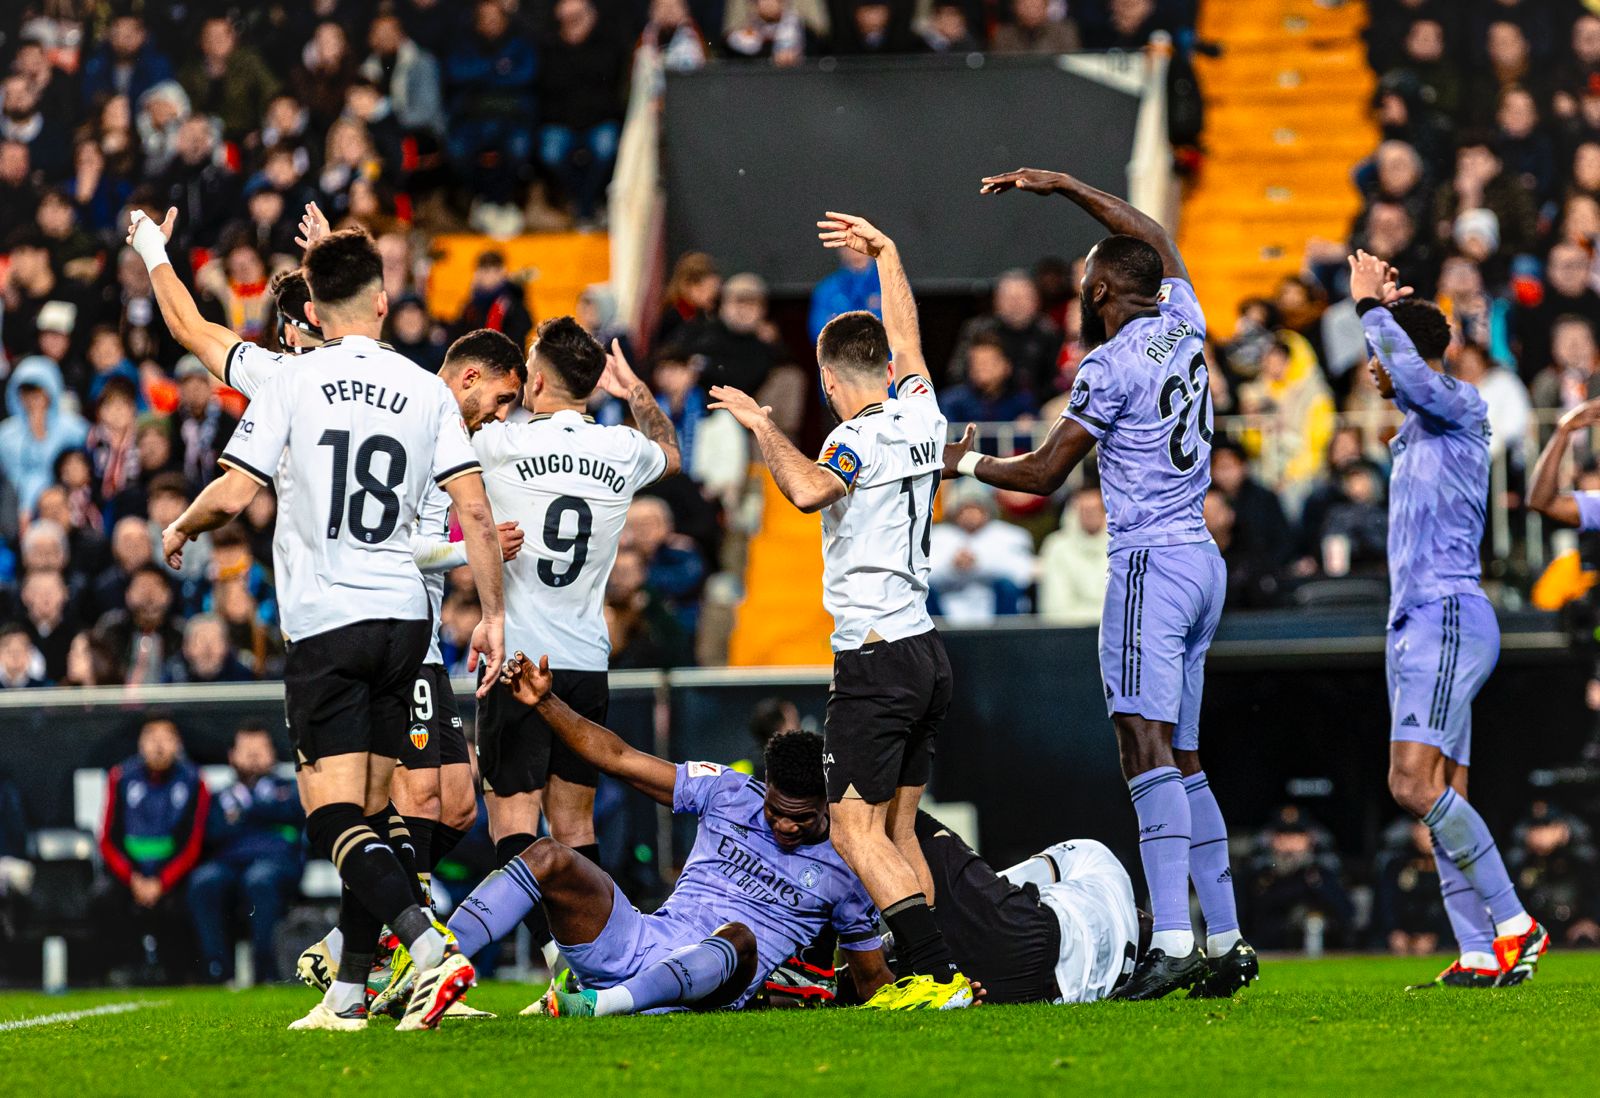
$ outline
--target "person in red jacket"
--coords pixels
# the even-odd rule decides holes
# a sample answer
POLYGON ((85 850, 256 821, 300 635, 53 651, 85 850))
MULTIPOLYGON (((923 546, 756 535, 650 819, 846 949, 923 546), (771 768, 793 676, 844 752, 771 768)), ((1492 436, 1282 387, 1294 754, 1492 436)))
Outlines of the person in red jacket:
POLYGON ((148 714, 140 726, 137 753, 110 770, 99 847, 108 877, 96 895, 95 907, 101 942, 112 964, 132 958, 135 978, 142 982, 181 981, 195 962, 195 948, 180 885, 199 862, 210 798, 197 768, 185 756, 178 726, 169 716, 148 714))

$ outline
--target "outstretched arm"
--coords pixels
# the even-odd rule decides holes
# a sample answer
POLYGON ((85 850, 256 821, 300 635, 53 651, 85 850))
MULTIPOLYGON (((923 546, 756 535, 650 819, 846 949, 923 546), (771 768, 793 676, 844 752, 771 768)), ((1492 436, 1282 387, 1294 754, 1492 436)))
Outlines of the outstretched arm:
POLYGON ((1582 526, 1582 510, 1577 496, 1570 492, 1560 492, 1558 487, 1560 467, 1573 436, 1600 421, 1600 399, 1585 401, 1562 416, 1555 431, 1538 458, 1529 487, 1528 500, 1529 506, 1551 520, 1570 526, 1582 526))
POLYGON ((520 650, 507 663, 501 674, 501 682, 509 688, 518 702, 534 708, 568 748, 602 772, 627 783, 645 795, 669 808, 673 806, 677 770, 672 763, 633 748, 613 732, 580 716, 552 693, 553 679, 547 656, 541 656, 537 666, 520 650))
POLYGON ((600 387, 609 395, 626 401, 640 432, 661 449, 665 457, 665 466, 659 478, 668 477, 681 471, 682 461, 674 427, 670 419, 661 408, 650 389, 631 368, 622 352, 620 340, 614 338, 600 382, 600 387))
POLYGON ((945 478, 967 474, 995 487, 1040 495, 1050 495, 1060 488, 1070 473, 1095 446, 1097 439, 1081 424, 1070 418, 1062 417, 1056 421, 1044 442, 1036 449, 1024 454, 1006 458, 996 458, 971 451, 976 429, 970 423, 959 442, 947 444, 943 453, 945 478))
POLYGON ((848 248, 876 261, 881 286, 883 321, 891 352, 896 384, 907 375, 919 375, 931 381, 921 345, 917 306, 896 244, 891 238, 861 217, 829 211, 818 224, 820 241, 829 249, 848 248))
POLYGON ((727 386, 713 386, 709 392, 714 401, 708 408, 728 410, 742 426, 751 431, 780 491, 803 513, 813 513, 841 498, 848 489, 844 481, 803 454, 770 419, 771 407, 762 406, 743 391, 727 386))
POLYGON ((229 351, 243 340, 229 328, 204 320, 192 295, 175 273, 165 250, 177 219, 177 208, 170 208, 162 222, 158 225, 141 210, 133 210, 126 241, 146 264, 159 310, 170 332, 183 347, 195 355, 218 380, 225 380, 225 365, 229 351))
POLYGON ((451 478, 444 486, 454 505, 463 532, 467 555, 482 608, 482 618, 472 634, 468 669, 475 669, 480 659, 487 665, 477 695, 480 699, 485 696, 503 661, 504 604, 503 599, 502 553, 491 508, 480 473, 473 471, 451 478))
POLYGON ((1041 194, 1059 194, 1071 200, 1113 233, 1131 236, 1150 244, 1161 256, 1164 276, 1189 280, 1189 275, 1174 240, 1162 224, 1121 199, 1092 187, 1065 173, 1027 168, 983 178, 980 194, 999 194, 1012 189, 1041 194))
POLYGON ((237 468, 228 465, 222 475, 212 481, 177 519, 162 532, 162 554, 172 568, 180 568, 183 547, 202 533, 216 529, 230 521, 245 510, 261 486, 259 482, 237 468))

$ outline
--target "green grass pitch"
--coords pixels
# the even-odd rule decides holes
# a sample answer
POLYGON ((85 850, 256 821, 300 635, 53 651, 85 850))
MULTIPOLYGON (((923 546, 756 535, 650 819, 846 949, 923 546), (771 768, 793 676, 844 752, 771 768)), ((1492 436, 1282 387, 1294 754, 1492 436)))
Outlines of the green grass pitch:
POLYGON ((1556 952, 1529 986, 1497 992, 1404 992, 1404 983, 1437 970, 1435 961, 1376 958, 1268 961, 1262 982, 1232 1002, 1103 1003, 1076 1007, 989 1007, 949 1014, 878 1015, 849 1010, 566 1020, 515 1017, 537 989, 494 982, 474 990, 470 1002, 502 1014, 494 1021, 448 1022, 437 1033, 397 1034, 383 1021, 362 1034, 290 1034, 283 1027, 312 1003, 311 992, 289 985, 251 990, 94 991, 51 997, 30 993, 0 993, 0 1054, 4 1058, 3 1093, 20 1096, 184 1095, 471 1094, 670 1095, 674 1098, 732 1098, 770 1094, 1141 1094, 1227 1095, 1582 1094, 1600 1038, 1600 955, 1556 952), (26 1028, 5 1023, 131 1001, 163 1005, 26 1028))

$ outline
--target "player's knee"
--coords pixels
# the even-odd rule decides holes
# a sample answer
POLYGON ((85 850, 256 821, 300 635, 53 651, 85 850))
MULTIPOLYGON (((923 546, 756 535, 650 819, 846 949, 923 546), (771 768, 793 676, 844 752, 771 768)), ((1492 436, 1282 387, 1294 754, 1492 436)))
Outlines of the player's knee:
POLYGON ((569 848, 551 838, 539 838, 518 856, 540 882, 553 880, 572 868, 576 853, 569 848))
POLYGON ((1400 767, 1391 767, 1388 777, 1388 785, 1392 796, 1398 805, 1419 819, 1426 814, 1443 791, 1442 787, 1434 788, 1437 783, 1428 775, 1400 767))
POLYGON ((445 826, 464 833, 470 831, 478 818, 477 800, 469 795, 450 799, 441 803, 440 814, 440 822, 445 826))
POLYGON ((1175 764, 1183 777, 1187 778, 1199 772, 1203 769, 1198 752, 1194 750, 1182 750, 1174 748, 1172 752, 1175 764))
POLYGON ((737 953, 741 968, 747 960, 755 958, 757 954, 757 942, 754 934, 744 923, 731 922, 721 926, 713 932, 713 936, 726 940, 733 945, 737 953))

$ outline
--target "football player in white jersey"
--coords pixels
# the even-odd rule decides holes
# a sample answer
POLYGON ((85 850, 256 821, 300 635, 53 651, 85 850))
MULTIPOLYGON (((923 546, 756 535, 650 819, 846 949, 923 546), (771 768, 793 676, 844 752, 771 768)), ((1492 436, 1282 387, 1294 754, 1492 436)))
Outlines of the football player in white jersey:
POLYGON ((849 248, 876 260, 883 289, 883 321, 859 311, 830 320, 816 343, 822 383, 830 409, 840 421, 815 462, 800 453, 751 396, 726 386, 712 387, 713 407, 726 409, 753 434, 781 492, 804 513, 823 511, 824 603, 834 617, 834 673, 825 722, 825 760, 833 842, 885 916, 910 975, 880 990, 867 1005, 875 1009, 958 1008, 973 1002, 972 984, 960 972, 930 910, 934 886, 914 834, 915 810, 930 774, 935 740, 951 700, 952 683, 948 657, 926 608, 932 511, 940 481, 946 428, 921 350, 916 305, 895 243, 862 218, 830 212, 818 228, 826 248, 849 248))
MULTIPOLYGON (((427 894, 432 870, 470 830, 477 816, 475 784, 464 728, 443 664, 436 630, 411 697, 411 710, 392 790, 394 803, 409 833, 412 853, 427 894)), ((271 288, 276 307, 280 354, 241 339, 232 330, 204 319, 189 292, 176 277, 153 279, 158 306, 169 326, 219 380, 251 399, 290 357, 323 346, 322 332, 305 317, 311 294, 302 268, 293 268, 274 277, 271 288)), ((503 420, 520 396, 527 370, 520 349, 502 333, 481 329, 458 338, 448 350, 439 374, 456 398, 469 435, 491 420, 503 420)), ((414 557, 429 592, 432 621, 440 622, 445 572, 468 563, 463 542, 449 542, 448 514, 451 502, 448 493, 432 484, 419 511, 414 557)), ((296 970, 303 982, 324 993, 339 965, 342 940, 337 928, 301 954, 296 970)), ((383 1007, 409 987, 411 970, 397 971, 386 961, 386 985, 372 1006, 383 1007)), ((332 231, 314 202, 306 206, 300 243, 307 246, 332 231)), ((524 536, 514 521, 497 525, 504 560, 514 558, 524 536)), ((448 1016, 483 1016, 459 1001, 448 1010, 448 1016)))
MULTIPOLYGON (((427 594, 412 557, 416 515, 429 480, 450 491, 462 523, 485 617, 473 636, 474 657, 496 666, 503 652, 503 604, 499 547, 480 473, 455 400, 445 385, 376 341, 387 309, 380 256, 369 236, 358 230, 330 234, 307 251, 305 270, 311 298, 306 317, 329 338, 321 348, 279 369, 260 389, 221 458, 225 470, 163 534, 163 552, 175 567, 187 541, 236 517, 266 482, 276 482, 280 504, 274 556, 284 630, 289 642, 285 676, 286 710, 312 847, 335 861, 346 887, 340 914, 344 943, 338 976, 312 1012, 291 1028, 350 1030, 366 1025, 366 981, 381 926, 390 925, 421 971, 403 1029, 431 1028, 474 981, 472 967, 426 908, 389 790, 408 705, 431 631, 427 594)), ((155 280, 172 279, 162 228, 136 211, 129 238, 155 280)))
MULTIPOLYGON (((607 717, 610 639, 603 611, 604 591, 634 494, 681 467, 673 425, 615 347, 611 355, 571 317, 558 317, 539 325, 529 357, 525 404, 533 414, 529 422, 490 424, 473 437, 490 498, 499 518, 518 523, 526 535, 522 550, 505 568, 509 642, 525 652, 548 656, 560 695, 585 718, 601 724, 607 717), (597 386, 628 403, 638 427, 598 425, 584 410, 597 386)), ((517 701, 505 685, 494 682, 479 708, 478 753, 497 862, 505 864, 535 842, 541 808, 554 838, 599 864, 592 812, 598 771, 563 745, 536 710, 517 701)), ((549 939, 537 906, 528 922, 540 945, 549 939)))

